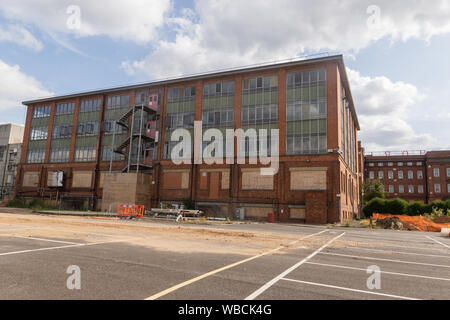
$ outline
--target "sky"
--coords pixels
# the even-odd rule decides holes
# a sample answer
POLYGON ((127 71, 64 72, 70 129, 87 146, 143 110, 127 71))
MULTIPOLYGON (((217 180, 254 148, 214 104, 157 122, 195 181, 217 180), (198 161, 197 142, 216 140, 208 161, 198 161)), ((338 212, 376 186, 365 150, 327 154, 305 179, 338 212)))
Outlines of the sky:
POLYGON ((190 74, 315 55, 343 54, 361 128, 359 137, 367 151, 437 150, 450 148, 450 1, 446 0, 341 0, 250 0, 246 1, 236 0, 95 0, 1 0, 0 5, 0 123, 11 122, 21 124, 25 122, 25 107, 20 103, 24 100, 125 85, 190 74))

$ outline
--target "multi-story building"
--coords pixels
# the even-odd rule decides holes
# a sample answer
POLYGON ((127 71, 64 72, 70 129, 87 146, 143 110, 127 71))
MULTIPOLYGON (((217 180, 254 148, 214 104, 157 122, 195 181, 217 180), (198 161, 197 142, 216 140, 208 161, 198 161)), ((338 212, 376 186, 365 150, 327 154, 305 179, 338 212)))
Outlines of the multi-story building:
MULTIPOLYGON (((53 197, 57 192, 67 201, 78 201, 79 205, 88 202, 98 208, 102 198, 105 173, 122 171, 137 161, 142 163, 141 172, 151 175, 151 191, 148 195, 154 207, 162 203, 179 203, 190 199, 197 207, 218 215, 233 216, 237 209, 244 209, 246 217, 266 219, 268 213, 274 213, 277 220, 316 223, 336 222, 358 215, 360 202, 358 173, 362 173, 358 153, 358 136, 359 124, 342 56, 339 55, 231 70, 123 87, 23 102, 28 107, 23 152, 16 193, 21 197, 53 197), (229 129, 256 129, 261 135, 259 142, 274 129, 279 129, 279 170, 273 175, 262 175, 259 168, 267 166, 261 162, 238 164, 236 158, 241 141, 247 155, 254 146, 243 138, 239 142, 233 136, 221 138, 224 148, 234 142, 233 163, 213 164, 198 163, 191 155, 191 163, 175 164, 172 157, 176 142, 171 141, 172 134, 181 127, 191 132, 215 128, 224 133, 229 129), (145 127, 151 138, 144 143, 133 143, 134 132, 129 140, 130 127, 145 127), (51 177, 56 170, 65 172, 64 185, 56 190, 51 184, 51 177), (142 105, 151 105, 154 112, 139 113, 142 105), (195 131, 195 121, 203 122, 195 131), (121 125, 114 125, 119 118, 121 125)), ((271 141, 268 148, 258 143, 255 150, 271 149, 271 141)), ((199 147, 192 142, 192 149, 199 147)))
POLYGON ((0 199, 8 199, 12 196, 12 192, 14 188, 17 168, 20 162, 21 153, 24 130, 24 126, 12 124, 2 124, 0 127, 0 199))
POLYGON ((410 202, 417 201, 424 203, 428 203, 437 200, 445 200, 450 199, 450 151, 404 151, 402 152, 387 152, 369 153, 365 155, 365 166, 364 171, 366 179, 379 179, 383 183, 388 198, 401 198, 410 202))

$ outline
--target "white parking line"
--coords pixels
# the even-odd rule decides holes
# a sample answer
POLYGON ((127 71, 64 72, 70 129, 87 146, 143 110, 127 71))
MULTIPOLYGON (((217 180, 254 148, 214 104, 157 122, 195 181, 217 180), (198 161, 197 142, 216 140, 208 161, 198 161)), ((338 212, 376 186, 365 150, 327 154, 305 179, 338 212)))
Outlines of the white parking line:
POLYGON ((369 291, 350 288, 343 287, 325 284, 298 280, 286 278, 283 278, 279 280, 283 280, 288 281, 299 283, 316 286, 318 286, 336 289, 355 292, 375 295, 382 296, 399 299, 408 300, 422 300, 420 299, 414 298, 394 295, 375 292, 369 291))
MULTIPOLYGON (((380 271, 380 273, 382 273, 401 276, 414 277, 428 279, 433 280, 446 281, 450 281, 450 279, 448 278, 443 278, 427 276, 411 274, 393 272, 385 271, 380 271)), ((327 264, 312 262, 307 262, 306 264, 316 265, 321 266, 346 269, 354 270, 358 270, 362 271, 367 272, 367 269, 363 268, 359 268, 340 265, 327 264)))
POLYGON ((429 236, 427 236, 427 238, 432 240, 435 241, 435 242, 440 244, 448 248, 450 248, 450 246, 439 241, 429 236))
MULTIPOLYGON (((360 247, 354 246, 356 247, 347 247, 344 249, 348 249, 352 250, 354 249, 358 250, 362 250, 378 252, 383 252, 397 254, 413 255, 431 257, 436 257, 450 259, 450 255, 447 256, 441 255, 426 254, 409 252, 399 251, 386 250, 376 249, 366 248, 360 247)), ((329 247, 332 248, 341 248, 339 247, 329 247)))
POLYGON ((341 237, 345 234, 345 232, 330 240, 325 244, 307 257, 303 259, 296 264, 286 270, 268 282, 254 292, 248 296, 245 300, 253 300, 280 280, 293 271, 312 258, 319 253, 329 245, 333 242, 341 237))
POLYGON ((41 238, 34 237, 18 236, 12 236, 16 238, 28 239, 40 241, 54 242, 57 243, 75 244, 82 244, 80 243, 70 242, 66 241, 56 240, 41 238))
MULTIPOLYGON (((276 252, 287 247, 281 246, 271 250, 251 257, 220 268, 209 272, 199 276, 176 285, 169 288, 153 295, 144 300, 155 300, 179 289, 186 286, 220 272, 234 267, 239 265, 253 260, 276 252)), ((288 245, 292 245, 296 243, 306 239, 323 233, 329 230, 322 230, 322 231, 312 234, 306 236, 292 242, 288 245)))
POLYGON ((388 259, 379 258, 362 256, 351 255, 334 253, 322 252, 319 254, 325 255, 340 256, 366 260, 370 260, 385 261, 398 263, 411 264, 422 265, 438 267, 450 268, 450 265, 445 265, 433 264, 417 262, 405 261, 402 260, 388 259))
POLYGON ((68 248, 75 247, 90 246, 104 244, 120 242, 127 241, 135 240, 138 238, 133 238, 131 239, 113 240, 109 241, 92 243, 76 244, 63 246, 51 247, 42 248, 25 250, 17 251, 12 252, 0 253, 0 256, 4 256, 11 255, 26 253, 41 251, 47 251, 51 250, 68 248))

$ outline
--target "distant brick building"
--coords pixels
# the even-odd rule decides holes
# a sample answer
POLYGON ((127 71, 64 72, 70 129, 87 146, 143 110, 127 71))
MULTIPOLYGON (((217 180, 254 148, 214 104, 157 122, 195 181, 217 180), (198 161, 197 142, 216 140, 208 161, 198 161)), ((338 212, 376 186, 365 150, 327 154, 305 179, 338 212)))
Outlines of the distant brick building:
POLYGON ((382 181, 388 198, 401 198, 410 202, 417 201, 424 203, 428 203, 437 200, 445 200, 450 199, 450 151, 431 151, 427 152, 423 151, 409 152, 406 151, 402 152, 387 152, 369 153, 365 155, 364 173, 366 179, 378 179, 382 181))
MULTIPOLYGON (((142 172, 151 175, 152 188, 148 195, 154 207, 162 203, 181 203, 189 199, 198 208, 219 216, 234 216, 238 209, 244 209, 247 218, 266 219, 268 213, 274 213, 277 221, 293 221, 312 223, 329 223, 342 221, 359 214, 360 206, 359 190, 362 177, 362 163, 358 138, 359 125, 342 56, 326 57, 212 73, 150 83, 23 102, 28 108, 23 153, 18 178, 17 197, 54 197, 57 192, 66 201, 97 208, 101 207, 104 177, 111 167, 113 172, 120 172, 132 161, 144 161, 142 172), (259 170, 263 164, 191 164, 175 165, 170 156, 176 143, 169 140, 174 129, 183 128, 193 131, 195 121, 201 121, 203 130, 213 127, 223 131, 227 129, 279 129, 279 172, 273 176, 261 176, 259 170), (127 140, 131 129, 122 129, 113 137, 114 122, 136 106, 149 103, 156 104, 156 114, 144 117, 153 138, 143 144, 143 148, 129 147, 127 140), (50 178, 54 171, 63 171, 66 177, 63 187, 56 189, 50 185, 50 178), (112 153, 118 149, 127 150, 121 154, 112 153)), ((235 141, 235 154, 239 142, 235 141)), ((133 125, 142 121, 136 118, 133 125)))
POLYGON ((20 162, 22 145, 24 126, 12 124, 2 124, 0 127, 0 199, 8 199, 12 197, 15 183, 17 169, 20 162))

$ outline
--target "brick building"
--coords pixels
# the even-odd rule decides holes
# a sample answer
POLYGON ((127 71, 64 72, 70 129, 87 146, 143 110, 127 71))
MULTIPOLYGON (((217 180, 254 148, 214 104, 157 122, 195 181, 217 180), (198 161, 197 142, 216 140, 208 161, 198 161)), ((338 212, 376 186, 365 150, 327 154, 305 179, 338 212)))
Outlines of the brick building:
POLYGON ((401 198, 409 202, 418 201, 424 203, 428 203, 437 200, 445 200, 450 199, 450 151, 417 151, 409 152, 405 151, 403 152, 391 152, 369 153, 365 155, 365 160, 364 171, 366 179, 378 179, 383 182, 388 198, 401 198))
MULTIPOLYGON (((209 213, 222 216, 234 216, 237 209, 244 209, 247 218, 266 219, 268 213, 273 212, 278 221, 294 221, 312 223, 337 222, 358 214, 360 205, 359 191, 362 174, 361 148, 358 144, 359 125, 342 56, 334 56, 225 71, 130 86, 23 102, 28 108, 22 157, 16 193, 20 197, 55 197, 57 193, 75 206, 101 207, 104 181, 108 171, 121 172, 130 164, 141 161, 143 165, 140 172, 150 175, 151 190, 148 195, 153 207, 163 203, 180 203, 188 199, 209 213), (194 131, 194 121, 202 121, 202 129, 216 128, 223 132, 227 129, 279 129, 279 171, 273 176, 261 175, 259 169, 264 166, 259 162, 255 164, 189 164, 175 165, 170 156, 176 142, 169 141, 171 135, 178 127, 194 131), (152 138, 140 147, 127 141, 132 141, 131 127, 142 126, 142 120, 150 132, 154 129, 152 138), (144 109, 134 117, 122 115, 143 105, 156 104, 155 113, 142 114, 144 109), (65 175, 63 186, 58 188, 51 187, 51 176, 54 171, 63 171, 65 175), (127 128, 116 124, 117 119, 132 125, 127 128)), ((240 141, 235 141, 235 156, 240 141)), ((223 138, 224 147, 231 142, 223 138)), ((251 146, 245 144, 247 152, 251 146)))
POLYGON ((12 197, 15 183, 16 172, 20 162, 22 145, 22 141, 24 133, 24 126, 12 124, 1 124, 0 127, 0 199, 8 199, 12 197))

